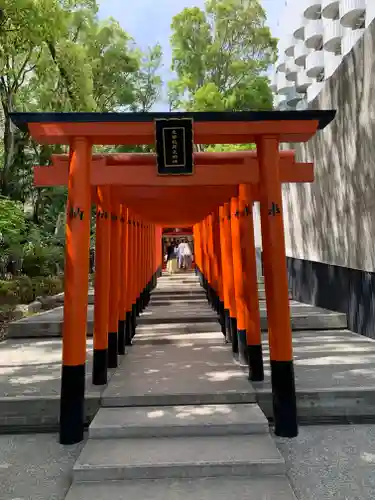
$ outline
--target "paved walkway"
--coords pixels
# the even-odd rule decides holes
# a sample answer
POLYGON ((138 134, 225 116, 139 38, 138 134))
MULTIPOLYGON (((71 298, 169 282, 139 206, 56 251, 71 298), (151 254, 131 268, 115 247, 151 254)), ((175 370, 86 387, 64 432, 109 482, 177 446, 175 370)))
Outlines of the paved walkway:
MULTIPOLYGON (((286 462, 288 475, 297 500, 373 500, 375 496, 375 425, 328 426, 307 426, 301 427, 299 436, 294 440, 274 439, 286 462)), ((0 436, 0 499, 5 500, 64 500, 71 483, 73 466, 85 443, 67 447, 59 445, 55 434, 31 434, 29 435, 8 435, 0 436)))
MULTIPOLYGON (((352 333, 344 329, 337 328, 329 330, 295 330, 293 334, 296 380, 299 414, 303 422, 375 419, 375 341, 352 333)), ((40 339, 8 339, 0 344, 0 428, 36 426, 56 426, 59 409, 61 358, 61 339, 48 337, 40 339)), ((132 366, 141 371, 140 365, 132 361, 142 349, 149 350, 150 358, 164 356, 171 363, 175 362, 186 367, 181 361, 184 352, 188 353, 190 340, 199 338, 201 349, 211 349, 217 365, 226 366, 221 357, 225 349, 223 345, 212 347, 222 339, 216 316, 207 305, 201 289, 190 277, 184 278, 185 283, 178 283, 182 276, 177 276, 172 287, 166 285, 165 278, 160 278, 158 290, 154 292, 151 303, 138 327, 135 341, 138 351, 134 350, 125 360, 127 371, 132 366), (173 301, 174 317, 172 323, 167 313, 173 301), (206 320, 197 323, 197 308, 206 320), (146 321, 151 316, 156 316, 160 323, 146 321), (185 316, 188 311, 194 311, 187 322, 185 316), (160 316, 161 309, 167 312, 160 316)), ((258 399, 268 417, 272 416, 267 337, 264 332, 265 382, 254 384, 258 399)), ((91 373, 92 339, 87 340, 87 396, 88 420, 92 418, 99 406, 102 390, 91 385, 91 373)), ((152 387, 153 376, 151 371, 143 380, 140 391, 146 394, 145 380, 152 387)), ((294 311, 306 310, 306 306, 293 302, 294 311)), ((310 317, 319 318, 319 314, 309 308, 310 317)), ((198 350, 196 361, 200 358, 198 350)))

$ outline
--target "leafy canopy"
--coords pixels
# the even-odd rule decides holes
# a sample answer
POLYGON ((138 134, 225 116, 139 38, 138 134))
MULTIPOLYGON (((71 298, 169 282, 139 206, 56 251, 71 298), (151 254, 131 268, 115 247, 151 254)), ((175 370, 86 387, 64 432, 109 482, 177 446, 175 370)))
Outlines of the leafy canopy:
POLYGON ((173 18, 171 43, 172 47, 172 68, 178 77, 169 84, 170 108, 182 107, 188 110, 205 111, 268 109, 272 107, 272 96, 269 86, 268 78, 264 75, 265 70, 275 61, 277 41, 271 37, 269 28, 265 25, 266 15, 258 0, 206 0, 204 11, 197 7, 187 8, 173 18))

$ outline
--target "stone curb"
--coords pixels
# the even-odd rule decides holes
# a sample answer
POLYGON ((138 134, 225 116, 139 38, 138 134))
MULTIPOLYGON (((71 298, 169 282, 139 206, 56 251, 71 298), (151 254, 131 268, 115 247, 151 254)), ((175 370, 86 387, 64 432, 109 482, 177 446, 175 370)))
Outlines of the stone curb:
MULTIPOLYGON (((297 390, 297 410, 299 422, 306 425, 317 424, 347 424, 375 422, 375 387, 360 388, 356 387, 340 387, 336 388, 306 389, 297 390)), ((273 418, 272 403, 272 392, 270 388, 256 388, 257 383, 252 383, 256 393, 256 398, 259 405, 269 421, 272 422, 273 418)))
MULTIPOLYGON (((15 432, 26 432, 30 431, 49 432, 54 431, 58 429, 60 406, 60 396, 16 396, 14 397, 4 397, 0 398, 0 434, 5 434, 15 432)), ((101 397, 98 395, 86 395, 86 424, 89 425, 97 412, 100 406, 101 397)))
MULTIPOLYGON (((340 388, 297 390, 297 406, 300 425, 375 423, 375 387, 365 388, 350 388, 344 387, 340 388)), ((58 430, 60 403, 60 396, 24 396, 4 397, 0 398, 0 434, 30 432, 54 432, 58 430)), ((273 420, 272 415, 272 394, 271 389, 259 389, 255 388, 257 402, 271 425, 273 420)), ((97 412, 103 405, 103 399, 100 395, 87 394, 86 399, 86 427, 90 424, 97 412)))

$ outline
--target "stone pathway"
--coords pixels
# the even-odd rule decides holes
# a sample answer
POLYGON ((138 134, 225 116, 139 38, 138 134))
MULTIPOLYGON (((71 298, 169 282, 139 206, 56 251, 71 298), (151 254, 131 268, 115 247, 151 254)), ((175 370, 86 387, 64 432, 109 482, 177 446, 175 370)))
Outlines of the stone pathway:
MULTIPOLYGON (((158 339, 150 338, 145 342, 146 331, 137 334, 125 360, 116 371, 102 396, 101 407, 89 428, 89 438, 73 469, 73 483, 66 500, 84 500, 93 497, 97 499, 124 500, 129 498, 177 500, 183 496, 187 500, 229 498, 234 496, 240 500, 291 500, 295 498, 286 476, 285 463, 269 433, 268 422, 257 404, 253 387, 233 360, 230 346, 224 343, 222 333, 213 333, 209 343, 197 333, 186 333, 183 341, 174 341, 161 331, 158 339)), ((201 304, 196 311, 177 305, 166 306, 159 306, 151 301, 149 310, 159 318, 176 318, 183 323, 189 313, 197 319, 197 315, 208 317, 213 314, 208 305, 201 304)), ((162 279, 160 289, 173 288, 174 280, 162 279)))
MULTIPOLYGON (((293 330, 298 411, 302 422, 345 422, 375 420, 375 341, 352 333, 342 328, 320 330, 293 330)), ((25 430, 37 427, 54 430, 58 423, 61 365, 61 338, 42 338, 9 339, 0 344, 0 430, 25 430)), ((167 353, 166 348, 175 352, 167 351, 172 359, 176 352, 189 352, 188 344, 193 340, 206 345, 218 344, 216 356, 222 347, 221 342, 222 338, 216 316, 208 306, 203 293, 194 276, 178 276, 171 279, 160 278, 158 287, 143 318, 147 318, 150 313, 160 317, 157 311, 159 307, 166 311, 172 305, 174 310, 180 310, 172 323, 164 312, 164 322, 140 322, 135 340, 136 346, 150 349, 150 344, 167 353), (181 320, 181 314, 186 315, 193 302, 209 320, 196 323, 194 314, 188 322, 181 320)), ((272 417, 272 401, 268 355, 267 336, 264 332, 265 375, 265 383, 254 384, 258 402, 268 418, 272 417)), ((92 340, 88 338, 86 387, 87 409, 87 422, 91 421, 99 407, 102 390, 91 385, 92 340)), ((25 322, 22 327, 24 336, 39 329, 38 323, 34 331, 31 323, 25 322)), ((292 302, 294 313, 307 309, 305 305, 292 302)), ((341 322, 344 316, 325 312, 341 322)), ((131 363, 132 357, 125 357, 127 367, 131 363)), ((311 317, 320 321, 319 314, 312 313, 311 317)))
MULTIPOLYGON (((276 444, 286 462, 287 473, 297 500, 373 500, 375 496, 375 425, 325 426, 304 426, 300 428, 300 434, 296 439, 290 440, 275 438, 276 444)), ((73 466, 85 443, 67 447, 59 445, 55 434, 0 435, 0 499, 5 500, 64 500, 71 484, 73 466)), ((220 500, 232 499, 231 493, 226 498, 218 494, 220 500)), ((149 480, 151 489, 155 481, 149 480)), ((204 497, 198 496, 198 500, 204 497)))

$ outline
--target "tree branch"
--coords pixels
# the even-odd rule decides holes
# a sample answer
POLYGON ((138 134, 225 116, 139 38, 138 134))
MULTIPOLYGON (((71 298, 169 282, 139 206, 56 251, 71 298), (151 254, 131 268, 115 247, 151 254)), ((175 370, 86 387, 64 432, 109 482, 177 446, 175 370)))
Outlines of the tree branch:
POLYGON ((75 100, 74 95, 70 87, 71 86, 71 82, 70 81, 69 76, 65 69, 59 64, 57 56, 56 49, 52 41, 46 41, 47 45, 52 58, 59 71, 60 75, 63 80, 65 84, 67 93, 72 104, 75 100))

